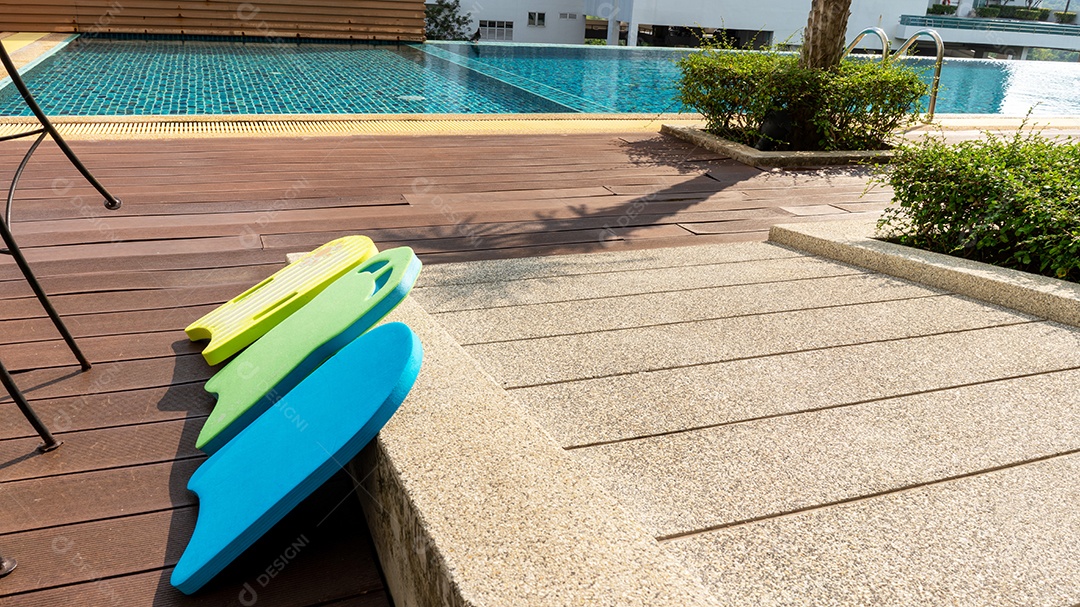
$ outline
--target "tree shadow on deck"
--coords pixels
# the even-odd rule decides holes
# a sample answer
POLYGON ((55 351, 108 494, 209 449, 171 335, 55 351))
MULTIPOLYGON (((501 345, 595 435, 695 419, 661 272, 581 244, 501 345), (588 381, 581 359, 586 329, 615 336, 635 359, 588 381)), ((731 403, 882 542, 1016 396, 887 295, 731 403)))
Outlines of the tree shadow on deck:
MULTIPOLYGON (((536 210, 526 211, 529 220, 501 221, 500 209, 477 210, 483 203, 469 203, 467 195, 433 196, 432 207, 440 209, 449 224, 429 227, 430 238, 416 239, 386 231, 385 238, 415 247, 425 262, 464 261, 550 255, 554 253, 598 253, 669 246, 757 240, 764 240, 770 225, 816 219, 796 215, 782 208, 789 205, 826 204, 837 185, 847 188, 840 201, 859 200, 869 168, 855 167, 800 170, 760 170, 678 141, 661 136, 621 142, 632 165, 641 169, 640 176, 618 177, 601 183, 606 194, 589 193, 579 198, 567 197, 536 200, 536 210)), ((501 271, 513 273, 519 267, 526 277, 540 264, 553 273, 568 262, 554 255, 530 265, 505 264, 501 271)), ((487 282, 483 265, 460 267, 460 282, 487 282)), ((505 275, 502 280, 514 280, 514 275, 505 275)), ((614 268, 626 260, 612 261, 614 268)), ((837 207, 837 219, 845 212, 837 207)))

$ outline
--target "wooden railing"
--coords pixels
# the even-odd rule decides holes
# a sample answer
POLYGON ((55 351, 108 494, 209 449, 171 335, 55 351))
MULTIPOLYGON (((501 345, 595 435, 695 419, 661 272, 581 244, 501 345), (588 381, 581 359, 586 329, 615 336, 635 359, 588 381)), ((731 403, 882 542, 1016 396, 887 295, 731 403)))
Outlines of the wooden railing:
POLYGON ((33 0, 0 0, 0 31, 214 35, 263 37, 273 39, 314 38, 421 41, 424 29, 424 0, 33 0))

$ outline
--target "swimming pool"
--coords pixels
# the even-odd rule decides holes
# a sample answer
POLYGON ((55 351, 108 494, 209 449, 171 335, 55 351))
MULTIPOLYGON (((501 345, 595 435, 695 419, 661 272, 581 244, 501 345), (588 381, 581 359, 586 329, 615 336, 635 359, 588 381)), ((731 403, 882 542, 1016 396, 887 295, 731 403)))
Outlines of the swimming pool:
MULTIPOLYGON (((24 77, 47 113, 54 115, 371 114, 656 113, 681 111, 674 88, 680 74, 675 62, 691 50, 613 47, 446 43, 384 45, 80 38, 34 67, 24 77)), ((1080 64, 1007 61, 948 60, 943 71, 938 113, 1024 115, 1033 105, 1035 115, 1080 115, 1080 64)), ((0 89, 0 116, 29 115, 11 86, 0 89)), ((929 66, 931 61, 918 59, 919 65, 929 66)))

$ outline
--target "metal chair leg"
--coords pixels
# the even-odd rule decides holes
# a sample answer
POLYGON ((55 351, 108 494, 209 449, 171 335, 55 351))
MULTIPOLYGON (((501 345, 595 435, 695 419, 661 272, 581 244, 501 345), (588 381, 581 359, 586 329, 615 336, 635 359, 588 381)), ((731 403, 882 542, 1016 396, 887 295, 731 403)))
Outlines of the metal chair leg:
POLYGON ((1 578, 11 573, 17 566, 17 562, 13 559, 4 557, 0 554, 0 578, 1 578))
POLYGON ((42 132, 31 146, 18 167, 11 183, 7 198, 4 220, 9 226, 11 223, 11 210, 17 186, 23 172, 31 157, 48 134, 43 128, 42 132))
POLYGON ((0 61, 25 102, 41 125, 40 129, 14 135, 0 137, 0 142, 35 135, 39 135, 20 163, 9 189, 4 217, 0 221, 0 235, 6 248, 0 252, 11 255, 59 332, 84 370, 89 370, 91 366, 88 360, 78 347, 74 339, 63 323, 18 247, 10 228, 11 218, 11 207, 19 180, 27 164, 46 136, 51 136, 69 160, 83 176, 105 199, 105 208, 114 209, 120 208, 122 202, 115 197, 99 183, 77 157, 37 103, 19 74, 6 49, 0 43, 0 61))
POLYGON ((68 159, 83 176, 105 199, 105 207, 111 210, 121 208, 121 201, 106 190, 80 161, 37 103, 19 74, 6 50, 0 43, 0 59, 9 76, 31 111, 68 159))
POLYGON ((8 252, 13 258, 56 328, 61 335, 84 370, 90 370, 91 364, 79 348, 74 339, 53 307, 42 287, 34 275, 29 265, 18 246, 6 223, 0 219, 0 236, 8 248, 8 252))
POLYGON ((42 453, 54 450, 60 446, 63 442, 58 442, 33 410, 23 394, 19 389, 7 369, 0 361, 0 382, 11 396, 20 410, 42 439, 44 443, 37 448, 42 453))

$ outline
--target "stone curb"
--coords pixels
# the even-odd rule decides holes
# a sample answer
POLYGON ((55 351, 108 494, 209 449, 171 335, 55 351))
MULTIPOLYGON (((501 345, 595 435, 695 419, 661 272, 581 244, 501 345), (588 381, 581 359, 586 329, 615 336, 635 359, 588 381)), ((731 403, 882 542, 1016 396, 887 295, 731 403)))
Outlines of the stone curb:
POLYGON ((649 533, 594 481, 577 459, 559 447, 510 395, 495 383, 442 327, 416 303, 408 300, 388 318, 410 324, 425 348, 423 366, 416 385, 395 416, 359 457, 349 464, 394 602, 399 607, 513 605, 527 607, 586 605, 677 607, 716 604, 695 576, 669 556, 649 533))
POLYGON ((1052 116, 1012 117, 993 114, 950 114, 948 115, 936 115, 933 122, 929 124, 921 124, 906 130, 905 133, 919 133, 940 131, 987 130, 992 131, 996 130, 1015 131, 1022 126, 1027 130, 1056 129, 1069 129, 1080 128, 1080 117, 1072 116, 1052 116))
POLYGON ((890 243, 874 239, 876 220, 849 220, 833 222, 776 225, 771 228, 768 240, 818 255, 971 297, 1065 324, 1080 326, 1080 285, 1059 280, 890 243))
POLYGON ((661 133, 669 135, 697 145, 715 153, 722 154, 742 163, 759 168, 778 168, 811 167, 888 162, 894 156, 892 151, 799 152, 763 152, 751 147, 721 138, 694 127, 682 127, 666 124, 661 126, 661 133))

